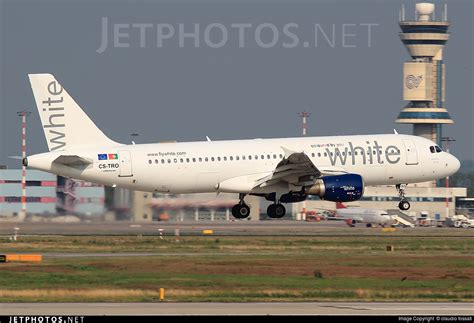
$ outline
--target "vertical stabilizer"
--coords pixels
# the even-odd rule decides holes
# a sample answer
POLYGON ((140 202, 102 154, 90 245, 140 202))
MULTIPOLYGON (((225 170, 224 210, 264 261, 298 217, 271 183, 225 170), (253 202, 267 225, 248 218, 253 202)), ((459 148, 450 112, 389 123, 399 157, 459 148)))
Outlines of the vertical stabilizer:
POLYGON ((119 144, 111 140, 97 127, 56 79, 52 74, 29 74, 29 78, 42 124, 48 147, 50 151, 57 151, 100 146, 116 146, 121 144, 119 144))

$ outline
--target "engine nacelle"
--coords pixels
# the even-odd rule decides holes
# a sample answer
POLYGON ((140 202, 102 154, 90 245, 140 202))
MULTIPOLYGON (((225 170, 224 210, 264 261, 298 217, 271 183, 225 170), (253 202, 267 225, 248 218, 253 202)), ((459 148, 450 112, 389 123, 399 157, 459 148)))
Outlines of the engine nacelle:
POLYGON ((285 194, 280 197, 280 202, 283 203, 293 203, 305 201, 308 195, 303 192, 290 192, 286 194, 285 194))
POLYGON ((362 177, 357 174, 345 174, 343 175, 326 176, 317 180, 317 182, 306 190, 306 194, 311 195, 317 195, 322 199, 334 202, 348 202, 358 200, 363 196, 364 190, 364 185, 362 177))

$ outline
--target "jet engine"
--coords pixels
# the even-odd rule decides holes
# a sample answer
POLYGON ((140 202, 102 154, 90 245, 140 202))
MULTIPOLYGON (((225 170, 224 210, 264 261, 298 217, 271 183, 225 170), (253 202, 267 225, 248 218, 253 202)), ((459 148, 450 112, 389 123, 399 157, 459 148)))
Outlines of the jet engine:
POLYGON ((306 188, 305 193, 309 195, 317 195, 322 199, 334 202, 348 202, 358 200, 363 196, 364 190, 364 185, 362 177, 357 174, 345 174, 343 175, 325 176, 317 180, 313 186, 306 188))

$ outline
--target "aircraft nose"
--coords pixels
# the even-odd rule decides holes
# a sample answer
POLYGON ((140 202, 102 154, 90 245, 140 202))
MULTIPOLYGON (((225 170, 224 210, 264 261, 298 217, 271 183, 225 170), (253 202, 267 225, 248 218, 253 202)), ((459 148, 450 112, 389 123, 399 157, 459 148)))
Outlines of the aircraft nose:
POLYGON ((451 175, 455 173, 459 170, 461 165, 460 162, 455 156, 451 155, 450 154, 450 158, 447 165, 450 171, 450 173, 451 175))

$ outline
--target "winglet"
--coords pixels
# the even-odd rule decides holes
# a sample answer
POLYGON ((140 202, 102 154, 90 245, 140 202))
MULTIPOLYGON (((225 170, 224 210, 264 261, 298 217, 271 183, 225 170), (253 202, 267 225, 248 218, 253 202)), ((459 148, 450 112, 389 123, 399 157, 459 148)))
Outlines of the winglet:
POLYGON ((211 142, 211 139, 207 136, 206 135, 206 140, 209 142, 211 142))
POLYGON ((394 134, 398 134, 397 135, 399 134, 396 129, 392 129, 394 130, 394 134))

